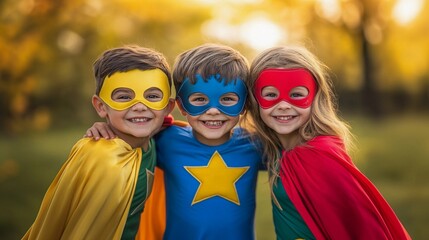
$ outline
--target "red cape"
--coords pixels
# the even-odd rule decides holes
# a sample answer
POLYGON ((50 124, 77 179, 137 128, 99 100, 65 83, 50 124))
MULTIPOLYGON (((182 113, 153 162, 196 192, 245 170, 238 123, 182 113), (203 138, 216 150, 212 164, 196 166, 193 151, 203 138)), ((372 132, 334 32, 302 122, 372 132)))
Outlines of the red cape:
POLYGON ((288 195, 316 239, 375 239, 379 240, 386 239, 398 240, 411 239, 392 209, 376 188, 356 167, 352 162, 350 156, 346 153, 343 143, 339 138, 331 136, 320 136, 311 140, 304 146, 300 146, 288 152, 284 152, 281 161, 280 177, 288 195))

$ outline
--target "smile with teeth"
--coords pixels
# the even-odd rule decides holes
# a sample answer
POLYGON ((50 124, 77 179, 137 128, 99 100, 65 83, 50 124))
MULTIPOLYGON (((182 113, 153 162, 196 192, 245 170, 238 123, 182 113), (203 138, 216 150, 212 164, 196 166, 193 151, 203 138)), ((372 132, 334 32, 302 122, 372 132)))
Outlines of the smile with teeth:
POLYGON ((287 115, 289 116, 274 116, 274 118, 276 118, 278 120, 283 121, 287 121, 292 119, 296 116, 287 115))
POLYGON ((143 117, 139 118, 132 118, 128 120, 131 121, 133 123, 140 123, 149 121, 149 118, 143 117))
POLYGON ((221 126, 223 125, 223 121, 217 120, 218 121, 211 120, 209 121, 201 121, 205 124, 203 125, 214 127, 221 126))

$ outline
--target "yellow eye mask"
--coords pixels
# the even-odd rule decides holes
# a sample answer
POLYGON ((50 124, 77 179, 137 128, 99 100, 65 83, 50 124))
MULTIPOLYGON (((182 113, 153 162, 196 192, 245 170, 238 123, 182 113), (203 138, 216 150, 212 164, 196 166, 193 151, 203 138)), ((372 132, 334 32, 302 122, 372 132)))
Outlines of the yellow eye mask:
POLYGON ((154 69, 150 70, 133 70, 125 72, 117 72, 109 77, 106 77, 100 91, 99 96, 110 108, 117 110, 124 110, 140 102, 144 104, 148 107, 155 110, 161 110, 167 106, 171 92, 167 75, 159 69, 154 69), (131 89, 134 93, 134 98, 128 101, 123 101, 119 102, 112 99, 112 95, 115 90, 120 88, 131 89), (152 88, 158 88, 163 94, 161 101, 148 101, 144 96, 145 91, 152 88))

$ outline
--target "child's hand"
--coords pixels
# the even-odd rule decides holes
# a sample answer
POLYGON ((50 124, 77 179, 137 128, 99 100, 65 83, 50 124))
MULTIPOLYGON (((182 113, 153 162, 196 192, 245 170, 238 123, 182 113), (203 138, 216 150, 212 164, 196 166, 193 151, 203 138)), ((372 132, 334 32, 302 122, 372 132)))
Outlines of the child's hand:
POLYGON ((91 137, 95 140, 99 140, 102 137, 106 139, 112 139, 116 137, 116 136, 107 124, 108 123, 102 122, 95 122, 92 127, 89 128, 84 136, 85 137, 91 137))

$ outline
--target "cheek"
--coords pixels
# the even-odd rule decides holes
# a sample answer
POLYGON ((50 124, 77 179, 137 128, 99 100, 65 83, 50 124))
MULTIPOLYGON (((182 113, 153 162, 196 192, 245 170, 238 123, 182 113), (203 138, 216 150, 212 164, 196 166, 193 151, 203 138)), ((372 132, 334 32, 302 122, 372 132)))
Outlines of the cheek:
POLYGON ((239 119, 241 118, 237 117, 229 117, 230 121, 232 125, 235 125, 239 123, 239 119))
POLYGON ((168 116, 169 112, 167 109, 163 109, 165 110, 152 110, 154 114, 157 119, 162 119, 163 122, 164 120, 164 118, 168 116))
POLYGON ((162 118, 166 117, 166 115, 167 117, 170 112, 168 109, 163 109, 165 110, 161 111, 160 116, 162 116, 162 118))
POLYGON ((301 115, 302 117, 303 115, 302 119, 304 123, 309 121, 311 114, 312 110, 311 112, 311 107, 310 107, 306 109, 304 109, 302 110, 301 115))
POLYGON ((185 112, 186 113, 185 117, 188 123, 189 122, 193 122, 191 123, 198 121, 198 118, 188 114, 185 112))
POLYGON ((106 117, 118 119, 125 118, 127 114, 127 111, 121 111, 109 110, 111 111, 106 111, 106 117))
POLYGON ((268 119, 269 121, 270 116, 269 111, 268 111, 265 109, 260 108, 259 111, 259 115, 263 122, 266 123, 267 123, 268 119))

